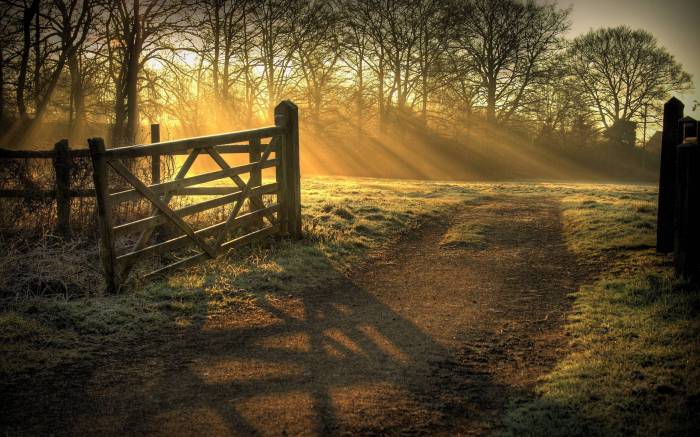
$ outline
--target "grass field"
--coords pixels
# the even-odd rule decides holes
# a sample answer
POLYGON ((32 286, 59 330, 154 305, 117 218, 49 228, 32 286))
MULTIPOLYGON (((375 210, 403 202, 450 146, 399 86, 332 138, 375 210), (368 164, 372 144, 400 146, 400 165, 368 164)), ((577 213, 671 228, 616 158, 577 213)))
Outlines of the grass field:
MULTIPOLYGON (((699 425, 696 413, 700 407, 700 326, 698 289, 672 278, 670 260, 653 252, 656 189, 648 186, 530 183, 476 184, 332 178, 312 178, 301 181, 305 238, 301 243, 284 241, 260 244, 156 282, 137 283, 119 296, 102 296, 95 268, 88 262, 83 269, 90 277, 75 286, 94 288, 63 296, 42 296, 39 289, 5 302, 0 318, 0 373, 5 377, 29 374, 76 362, 94 360, 104 349, 127 349, 144 338, 198 327, 203 321, 249 300, 275 295, 293 295, 322 287, 332 276, 346 274, 361 264, 367 253, 381 250, 422 222, 444 214, 457 205, 499 195, 544 195, 560 199, 564 237, 570 251, 584 262, 595 266, 599 277, 578 290, 566 330, 571 341, 565 358, 538 384, 536 397, 514 401, 506 418, 506 435, 688 434, 699 425)), ((485 230, 479 223, 458 224, 445 234, 442 244, 446 247, 476 247, 484 244, 485 230)))

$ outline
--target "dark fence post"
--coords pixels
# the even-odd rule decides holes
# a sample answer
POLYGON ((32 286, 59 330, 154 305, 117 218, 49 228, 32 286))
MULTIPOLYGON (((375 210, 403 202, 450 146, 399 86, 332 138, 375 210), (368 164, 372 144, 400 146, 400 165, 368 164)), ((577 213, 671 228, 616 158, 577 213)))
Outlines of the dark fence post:
POLYGON ((676 153, 677 147, 682 141, 682 132, 679 122, 683 115, 684 104, 675 98, 671 98, 664 106, 662 142, 660 166, 657 230, 657 252, 666 253, 673 251, 674 239, 674 218, 676 194, 676 178, 675 174, 676 166, 676 153))
MULTIPOLYGON (((276 158, 278 162, 275 169, 276 171, 277 193, 277 202, 279 206, 278 215, 278 219, 280 228, 279 233, 283 235, 288 234, 287 229, 287 214, 286 199, 285 172, 284 164, 285 162, 285 146, 284 148, 285 136, 280 137, 274 137, 282 139, 277 144, 276 158)), ((286 122, 286 117, 279 105, 275 109, 275 126, 284 126, 286 122)))
MULTIPOLYGON (((259 162, 262 156, 261 153, 261 144, 259 138, 252 138, 249 143, 249 162, 259 162)), ((262 169, 258 167, 250 171, 249 187, 259 187, 262 183, 262 169)), ((260 217, 253 222, 255 226, 262 227, 264 218, 260 217)), ((262 203, 262 195, 255 196, 251 195, 251 199, 257 199, 261 205, 262 203)))
POLYGON ((683 144, 677 148, 677 193, 675 215, 674 257, 676 273, 681 276, 692 279, 697 279, 700 265, 700 144, 683 144))
MULTIPOLYGON (((161 178, 160 154, 153 154, 151 158, 151 170, 152 182, 153 184, 160 183, 161 178)), ((156 143, 160 142, 160 124, 151 124, 151 143, 156 143)))
POLYGON ((70 224, 71 202, 70 188, 71 168, 72 163, 68 139, 63 139, 56 143, 54 149, 53 162, 55 177, 55 195, 57 210, 57 215, 56 232, 64 238, 70 237, 70 224))
POLYGON ((284 139, 281 149, 281 162, 283 177, 281 181, 284 186, 282 191, 284 198, 280 206, 284 211, 283 218, 284 222, 283 227, 292 238, 297 239, 302 238, 300 182, 299 139, 299 131, 298 108, 293 102, 286 100, 277 105, 275 109, 275 124, 285 128, 284 139))
POLYGON ((102 138, 93 138, 88 140, 93 167, 93 177, 98 213, 98 223, 100 231, 100 255, 104 271, 107 291, 110 293, 116 293, 119 289, 119 282, 118 273, 116 270, 116 257, 114 241, 111 207, 109 199, 108 172, 108 168, 105 156, 105 146, 102 138))

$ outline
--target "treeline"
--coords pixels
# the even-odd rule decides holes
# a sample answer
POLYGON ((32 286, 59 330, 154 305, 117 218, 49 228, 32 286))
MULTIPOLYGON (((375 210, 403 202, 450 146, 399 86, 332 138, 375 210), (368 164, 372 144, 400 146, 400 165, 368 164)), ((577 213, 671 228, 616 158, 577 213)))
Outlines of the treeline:
POLYGON ((99 128, 108 131, 110 144, 129 144, 145 139, 139 135, 145 122, 162 122, 183 136, 268 122, 275 103, 288 98, 300 104, 307 131, 342 124, 357 143, 389 131, 439 132, 443 136, 466 138, 506 129, 533 144, 575 144, 612 141, 634 145, 637 122, 657 122, 662 102, 672 92, 690 89, 692 79, 650 33, 625 28, 603 29, 566 41, 570 11, 548 3, 512 0, 101 0, 4 0, 0 12, 0 115, 4 128, 3 145, 35 142, 41 126, 56 125, 79 142, 99 128))

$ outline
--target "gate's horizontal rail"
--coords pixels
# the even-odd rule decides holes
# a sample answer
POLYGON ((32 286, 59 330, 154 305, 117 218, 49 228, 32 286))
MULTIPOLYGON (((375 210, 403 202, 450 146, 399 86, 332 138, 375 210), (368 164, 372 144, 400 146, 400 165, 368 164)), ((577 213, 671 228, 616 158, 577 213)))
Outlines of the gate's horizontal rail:
MULTIPOLYGON (((229 145, 224 145, 212 146, 218 153, 223 154, 250 153, 251 149, 250 144, 233 144, 229 145)), ((169 153, 167 155, 187 155, 190 153, 189 150, 182 150, 169 153)), ((280 148, 276 145, 272 145, 272 152, 278 152, 280 148)), ((263 149, 267 147, 268 143, 261 143, 261 148, 263 149)))
MULTIPOLYGON (((0 159, 52 159, 56 157, 56 150, 12 150, 0 148, 0 159)), ((68 152, 71 157, 89 157, 90 153, 89 149, 72 149, 68 152)))
MULTIPOLYGON (((239 237, 222 244, 220 249, 230 249, 242 246, 262 238, 280 233, 280 224, 274 224, 239 237)), ((146 277, 150 277, 162 274, 170 270, 186 267, 207 259, 206 253, 200 253, 171 264, 146 275, 146 277)))
MULTIPOLYGON (((0 159, 52 159, 56 157, 56 150, 15 150, 0 148, 0 159)), ((219 153, 227 154, 236 153, 250 153, 250 148, 249 144, 225 144, 214 146, 219 153)), ((69 155, 73 158, 85 158, 90 157, 90 153, 89 149, 69 149, 69 155)), ((184 155, 188 154, 187 149, 183 150, 171 151, 164 154, 171 155, 184 155)), ((154 143, 146 145, 138 145, 141 146, 150 146, 154 144, 164 144, 164 142, 159 143, 154 143)), ((151 156, 154 152, 149 152, 146 156, 151 156)), ((263 143, 260 145, 264 148, 267 144, 263 143)), ((273 151, 278 148, 274 145, 273 151)), ((231 134, 222 134, 226 136, 231 134)), ((204 139, 209 137, 200 137, 204 139)), ((116 149, 107 149, 111 151, 116 149)))
MULTIPOLYGON (((240 191, 238 187, 218 186, 207 186, 203 187, 187 187, 173 190, 173 195, 190 196, 216 196, 229 194, 240 191)), ((0 191, 0 198, 14 198, 37 199, 56 198, 56 190, 37 190, 15 189, 4 189, 0 191)), ((79 189, 68 191, 67 195, 72 198, 95 198, 95 189, 79 189)), ((141 196, 133 195, 128 200, 138 200, 141 196)), ((118 191, 114 190, 113 194, 121 193, 124 191, 118 191)))
POLYGON ((222 145, 263 138, 271 137, 282 134, 286 131, 280 126, 270 126, 261 128, 216 135, 197 137, 149 144, 129 146, 109 149, 105 150, 105 156, 108 160, 139 157, 151 156, 155 154, 166 155, 170 155, 188 150, 222 145))
MULTIPOLYGON (((225 205, 241 199, 242 190, 237 191, 220 197, 189 205, 175 210, 174 211, 178 216, 183 217, 201 212, 213 208, 225 205)), ((161 215, 154 215, 142 219, 127 223, 122 224, 114 227, 115 234, 122 234, 141 231, 166 223, 170 220, 161 215)), ((251 190, 251 195, 261 195, 275 193, 278 189, 277 183, 272 183, 257 187, 251 190)))
MULTIPOLYGON (((187 178, 180 179, 151 185, 148 188, 155 194, 164 194, 186 187, 213 181, 249 172, 254 169, 263 169, 273 167, 277 165, 279 160, 275 158, 264 162, 255 162, 217 171, 205 173, 187 178)), ((110 201, 117 203, 127 201, 140 199, 141 195, 138 190, 133 189, 115 193, 110 195, 110 201)))
MULTIPOLYGON (((186 235, 180 235, 178 237, 131 252, 120 255, 115 259, 120 262, 127 262, 132 258, 145 255, 162 253, 162 252, 179 248, 191 243, 190 238, 186 235)), ((231 229, 253 223, 254 221, 263 217, 267 214, 275 213, 279 211, 279 205, 275 204, 268 207, 238 216, 231 222, 231 229)), ((221 222, 214 225, 209 226, 196 231, 195 234, 204 238, 211 236, 219 232, 223 229, 225 222, 221 222)), ((207 256, 205 252, 201 254, 207 256)))
MULTIPOLYGON (((39 189, 41 190, 23 189, 4 189, 0 191, 0 197, 5 198, 25 198, 29 199, 52 198, 56 198, 56 190, 47 190, 39 189)), ((77 190, 69 190, 66 194, 70 197, 95 197, 95 189, 79 189, 77 190)))

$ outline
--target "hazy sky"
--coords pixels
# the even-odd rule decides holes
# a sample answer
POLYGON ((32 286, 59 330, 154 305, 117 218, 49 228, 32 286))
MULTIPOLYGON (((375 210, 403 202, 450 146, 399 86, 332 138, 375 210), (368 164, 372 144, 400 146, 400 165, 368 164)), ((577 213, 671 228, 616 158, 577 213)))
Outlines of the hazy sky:
MULTIPOLYGON (((700 100, 700 28, 700 0, 557 0, 562 7, 573 6, 571 18, 572 24, 570 36, 575 36, 594 28, 626 25, 635 29, 639 28, 647 30, 657 37, 660 44, 668 49, 692 76, 696 89, 694 93, 680 97, 686 106, 686 114, 691 112, 694 99, 700 100)), ((696 118, 700 118, 700 107, 692 114, 696 118)))

